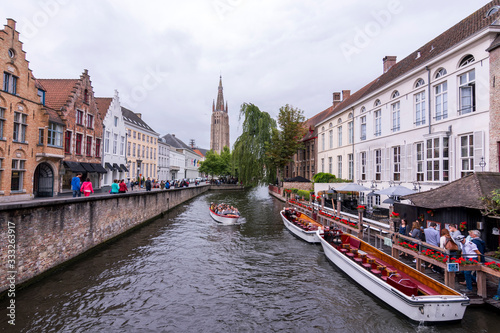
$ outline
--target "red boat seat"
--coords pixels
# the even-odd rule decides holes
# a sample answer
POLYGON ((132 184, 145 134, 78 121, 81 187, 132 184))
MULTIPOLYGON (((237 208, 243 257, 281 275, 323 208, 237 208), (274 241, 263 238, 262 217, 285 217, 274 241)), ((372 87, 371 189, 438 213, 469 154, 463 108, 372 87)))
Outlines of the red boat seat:
POLYGON ((403 293, 408 296, 413 296, 411 295, 417 296, 418 294, 418 288, 417 284, 416 284, 409 279, 402 278, 395 276, 397 275, 392 275, 387 278, 387 283, 403 293))

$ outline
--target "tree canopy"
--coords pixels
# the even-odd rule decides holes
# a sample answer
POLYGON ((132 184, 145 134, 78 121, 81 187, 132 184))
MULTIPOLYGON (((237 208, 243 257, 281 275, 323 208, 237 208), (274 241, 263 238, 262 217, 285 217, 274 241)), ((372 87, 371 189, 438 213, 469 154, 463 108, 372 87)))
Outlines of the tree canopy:
POLYGON ((200 163, 199 171, 212 176, 226 176, 231 175, 232 167, 232 161, 231 154, 229 149, 226 145, 220 155, 215 151, 211 150, 207 152, 205 156, 205 160, 200 163))
MULTIPOLYGON (((291 162, 293 157, 299 149, 303 148, 304 144, 302 140, 307 130, 304 125, 305 118, 302 110, 301 110, 287 104, 279 109, 278 120, 279 128, 273 128, 272 137, 270 143, 268 144, 267 155, 271 162, 279 172, 283 172, 284 167, 291 162)), ((279 173, 277 178, 280 178, 279 173)))
POLYGON ((234 167, 237 171, 239 180, 244 184, 253 186, 264 183, 264 184, 272 182, 276 171, 270 163, 266 154, 266 148, 270 143, 273 130, 276 128, 276 121, 266 112, 261 111, 258 107, 253 104, 245 103, 241 105, 239 120, 244 118, 242 126, 242 133, 235 142, 233 152, 233 159, 234 167))

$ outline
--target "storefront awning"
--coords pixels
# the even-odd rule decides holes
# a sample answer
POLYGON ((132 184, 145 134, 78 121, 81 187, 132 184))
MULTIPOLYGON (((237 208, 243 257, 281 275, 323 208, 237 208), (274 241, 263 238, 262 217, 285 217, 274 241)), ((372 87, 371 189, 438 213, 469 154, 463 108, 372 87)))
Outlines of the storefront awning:
POLYGON ((113 168, 119 172, 122 172, 121 168, 117 165, 119 164, 113 163, 113 168))
POLYGON ((106 168, 110 171, 114 171, 114 169, 112 165, 110 163, 106 162, 105 165, 106 168))
POLYGON ((98 174, 99 173, 107 173, 107 170, 100 164, 92 164, 92 166, 98 174))
POLYGON ((128 172, 128 170, 124 164, 120 164, 120 168, 121 168, 123 172, 128 172))
POLYGON ((86 172, 86 171, 81 164, 81 163, 76 162, 64 161, 63 164, 65 168, 70 170, 74 172, 86 172))
POLYGON ((93 168, 91 163, 81 163, 82 167, 84 168, 86 172, 96 172, 94 168, 93 168))

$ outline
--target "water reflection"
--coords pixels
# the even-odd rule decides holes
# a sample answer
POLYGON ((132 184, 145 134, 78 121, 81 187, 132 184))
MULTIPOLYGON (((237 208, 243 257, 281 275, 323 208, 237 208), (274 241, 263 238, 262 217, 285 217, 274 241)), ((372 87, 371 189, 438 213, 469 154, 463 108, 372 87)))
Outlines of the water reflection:
MULTIPOLYGON (((174 209, 164 217, 111 244, 105 249, 34 285, 18 294, 16 300, 18 306, 16 331, 27 332, 276 332, 382 332, 390 331, 407 332, 485 332, 490 327, 498 327, 500 320, 496 313, 469 308, 461 324, 435 327, 421 327, 408 321, 372 297, 328 262, 320 246, 307 244, 293 237, 283 226, 278 213, 283 204, 269 196, 265 187, 243 192, 210 192, 174 209), (225 202, 238 207, 246 222, 237 226, 220 226, 209 217, 208 206, 212 202, 225 202)), ((3 329, 8 325, 2 317, 0 323, 3 329)), ((3 300, 1 305, 4 309, 8 304, 3 300)))

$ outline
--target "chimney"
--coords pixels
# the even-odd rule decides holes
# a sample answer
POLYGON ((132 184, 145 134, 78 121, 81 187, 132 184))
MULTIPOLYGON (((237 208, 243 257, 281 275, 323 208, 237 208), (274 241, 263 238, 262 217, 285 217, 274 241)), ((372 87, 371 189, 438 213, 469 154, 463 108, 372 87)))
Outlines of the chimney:
POLYGON ((342 100, 344 101, 348 98, 350 97, 350 90, 342 90, 342 100))
POLYGON ((387 56, 383 58, 383 73, 386 73, 392 66, 396 64, 397 60, 396 62, 397 57, 395 56, 387 56))
POLYGON ((341 93, 339 92, 334 92, 333 95, 333 107, 336 107, 339 103, 340 105, 341 99, 341 93))

